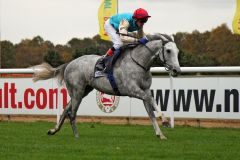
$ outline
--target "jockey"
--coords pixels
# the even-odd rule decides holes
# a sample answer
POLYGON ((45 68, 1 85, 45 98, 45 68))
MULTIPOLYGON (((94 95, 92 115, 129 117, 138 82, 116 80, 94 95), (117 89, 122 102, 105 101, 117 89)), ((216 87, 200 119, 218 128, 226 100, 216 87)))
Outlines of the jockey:
POLYGON ((143 27, 146 22, 147 22, 149 17, 151 17, 145 9, 139 8, 134 11, 134 13, 125 13, 117 14, 111 17, 105 22, 104 27, 105 30, 107 34, 110 38, 113 43, 113 47, 108 50, 103 60, 105 64, 106 68, 105 67, 104 72, 109 72, 112 67, 112 64, 117 58, 120 53, 120 47, 125 43, 127 43, 138 42, 142 44, 146 44, 148 41, 143 31, 143 27), (115 33, 118 31, 120 34, 115 33), (128 36, 125 35, 130 35, 128 36), (137 37, 135 38, 132 37, 137 37))

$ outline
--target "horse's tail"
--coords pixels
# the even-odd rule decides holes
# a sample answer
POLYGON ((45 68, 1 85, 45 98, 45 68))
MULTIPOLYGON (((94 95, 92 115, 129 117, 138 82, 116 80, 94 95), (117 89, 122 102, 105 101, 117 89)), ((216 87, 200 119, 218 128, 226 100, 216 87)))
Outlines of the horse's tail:
POLYGON ((68 63, 63 64, 57 67, 58 68, 53 68, 50 64, 46 63, 43 63, 39 65, 32 67, 34 68, 33 81, 35 82, 39 80, 46 80, 48 79, 57 77, 59 84, 61 84, 62 86, 64 76, 64 72, 68 63))

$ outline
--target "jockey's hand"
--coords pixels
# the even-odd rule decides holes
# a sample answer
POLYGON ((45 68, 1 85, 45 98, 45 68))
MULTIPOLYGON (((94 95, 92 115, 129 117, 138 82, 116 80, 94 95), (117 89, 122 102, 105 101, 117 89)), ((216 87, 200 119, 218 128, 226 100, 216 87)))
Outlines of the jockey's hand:
POLYGON ((145 37, 144 37, 140 39, 139 38, 139 42, 144 45, 148 42, 148 39, 145 37))

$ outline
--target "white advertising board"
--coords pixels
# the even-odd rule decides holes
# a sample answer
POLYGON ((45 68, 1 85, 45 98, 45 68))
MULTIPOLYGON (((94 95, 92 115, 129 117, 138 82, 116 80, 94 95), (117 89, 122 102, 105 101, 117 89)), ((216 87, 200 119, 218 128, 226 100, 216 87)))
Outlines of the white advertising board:
MULTIPOLYGON (((240 119, 240 94, 240 77, 180 77, 173 79, 173 91, 174 117, 185 118, 203 118, 226 119, 240 119)), ((0 78, 0 114, 20 114, 43 115, 55 115, 63 110, 63 106, 65 106, 70 98, 68 97, 66 88, 58 86, 55 80, 40 81, 36 83, 33 83, 31 78, 0 78)), ((147 114, 143 105, 142 101, 133 98, 112 96, 93 90, 88 96, 84 98, 77 113, 78 115, 93 116, 113 116, 136 117, 147 117, 147 114)), ((165 114, 169 116, 171 112, 170 99, 170 82, 169 77, 154 77, 151 89, 155 100, 158 105, 165 114)))

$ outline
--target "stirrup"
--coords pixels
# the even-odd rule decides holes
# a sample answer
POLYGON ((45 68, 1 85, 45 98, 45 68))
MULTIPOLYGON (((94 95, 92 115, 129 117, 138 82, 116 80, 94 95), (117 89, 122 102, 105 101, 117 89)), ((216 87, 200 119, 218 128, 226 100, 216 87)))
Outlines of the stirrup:
POLYGON ((103 73, 107 73, 106 74, 110 72, 110 71, 106 66, 102 71, 103 73))

